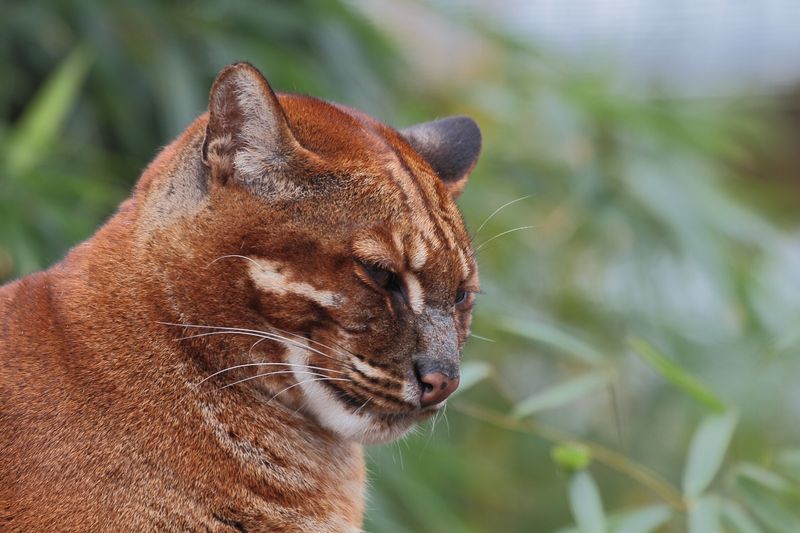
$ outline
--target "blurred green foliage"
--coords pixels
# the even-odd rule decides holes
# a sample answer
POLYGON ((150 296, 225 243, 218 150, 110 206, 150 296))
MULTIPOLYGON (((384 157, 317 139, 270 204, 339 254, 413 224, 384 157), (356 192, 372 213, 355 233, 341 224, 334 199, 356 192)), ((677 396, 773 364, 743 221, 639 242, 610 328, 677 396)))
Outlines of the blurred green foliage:
POLYGON ((362 108, 397 126, 456 112, 474 115, 486 136, 483 157, 460 203, 478 244, 483 288, 466 354, 462 388, 441 418, 404 441, 369 450, 372 479, 366 529, 374 532, 581 531, 800 532, 800 402, 795 381, 799 373, 800 249, 791 183, 768 184, 739 170, 774 147, 776 103, 762 100, 693 101, 622 91, 611 72, 590 74, 518 40, 476 16, 423 4, 416 7, 451 25, 486 52, 470 74, 447 83, 427 83, 388 20, 368 19, 349 3, 315 0, 288 2, 223 1, 157 2, 153 0, 30 2, 0 6, 0 280, 48 266, 107 218, 154 154, 204 109, 208 86, 221 66, 243 58, 259 66, 277 89, 312 94, 362 108))

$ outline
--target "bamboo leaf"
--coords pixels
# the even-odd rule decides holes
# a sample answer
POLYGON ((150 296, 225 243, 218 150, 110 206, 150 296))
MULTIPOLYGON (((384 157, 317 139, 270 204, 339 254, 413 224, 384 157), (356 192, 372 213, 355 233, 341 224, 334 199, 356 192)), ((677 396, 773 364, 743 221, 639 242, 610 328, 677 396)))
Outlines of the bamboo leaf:
POLYGON ((797 489, 788 480, 774 472, 753 463, 740 463, 735 470, 736 475, 741 478, 749 480, 773 491, 788 494, 797 493, 797 489))
POLYGON ((595 349, 581 340, 556 327, 539 322, 528 320, 524 321, 513 317, 507 317, 498 321, 497 326, 506 331, 553 347, 585 363, 596 365, 604 363, 604 357, 595 349))
POLYGON ((654 505, 621 514, 608 521, 612 524, 612 529, 613 533, 650 533, 655 531, 660 527, 668 522, 672 517, 672 511, 667 505, 654 505))
POLYGON ((490 376, 492 373, 492 367, 487 363, 483 361, 470 361, 462 364, 460 374, 460 383, 454 394, 462 393, 471 387, 490 376))
POLYGON ((720 510, 716 498, 710 496, 706 496, 699 499, 689 508, 688 515, 688 533, 722 533, 720 521, 720 510))
POLYGON ((589 374, 573 378, 534 394, 525 399, 516 405, 513 411, 513 415, 519 417, 528 416, 540 411, 564 406, 582 397, 607 385, 609 380, 607 374, 589 374))
POLYGON ((720 502, 720 513, 723 521, 731 525, 734 529, 740 533, 762 533, 762 529, 739 504, 731 500, 725 499, 720 502))
POLYGON ((746 480, 740 480, 737 485, 743 496, 748 509, 764 524, 771 530, 782 533, 800 531, 800 518, 795 513, 788 509, 778 500, 758 486, 746 480))
POLYGON ((74 106, 78 96, 79 89, 88 72, 91 61, 90 53, 85 47, 79 46, 74 48, 55 72, 48 79, 29 105, 9 139, 6 154, 6 171, 11 174, 23 173, 35 165, 38 159, 56 139, 69 112, 74 106))
POLYGON ((800 449, 793 448, 783 450, 777 455, 776 464, 781 467, 785 474, 795 480, 800 480, 800 449))
POLYGON ((568 490, 569 504, 578 529, 582 533, 607 533, 606 520, 599 491, 590 473, 586 470, 582 470, 571 477, 568 490))
MULTIPOLYGON (((609 529, 612 533, 652 533, 665 524, 672 518, 673 514, 672 510, 666 505, 653 505, 630 511, 623 511, 615 513, 607 517, 607 522, 609 529)), ((579 529, 575 527, 567 527, 569 528, 560 529, 555 533, 580 533, 579 529)))
POLYGON ((734 411, 730 411, 722 415, 715 414, 707 416, 700 424, 693 436, 690 444, 687 461, 683 477, 683 492, 689 498, 696 498, 704 493, 715 476, 724 458, 738 419, 738 414, 734 411))
POLYGON ((668 381, 691 396, 696 400, 713 411, 720 413, 726 410, 726 404, 703 384, 693 376, 674 362, 659 352, 643 339, 634 338, 629 341, 631 348, 657 371, 668 381))

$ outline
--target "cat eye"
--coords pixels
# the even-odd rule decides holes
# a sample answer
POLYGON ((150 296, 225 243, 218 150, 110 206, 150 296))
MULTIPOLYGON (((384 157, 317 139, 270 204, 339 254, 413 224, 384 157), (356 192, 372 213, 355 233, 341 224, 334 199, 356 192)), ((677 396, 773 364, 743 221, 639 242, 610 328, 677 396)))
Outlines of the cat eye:
POLYGON ((399 277, 395 273, 373 264, 361 261, 361 265, 364 269, 372 281, 379 287, 384 290, 391 292, 402 292, 402 284, 399 277))
POLYGON ((465 302, 469 293, 465 290, 460 290, 456 292, 455 303, 457 305, 461 304, 465 302))

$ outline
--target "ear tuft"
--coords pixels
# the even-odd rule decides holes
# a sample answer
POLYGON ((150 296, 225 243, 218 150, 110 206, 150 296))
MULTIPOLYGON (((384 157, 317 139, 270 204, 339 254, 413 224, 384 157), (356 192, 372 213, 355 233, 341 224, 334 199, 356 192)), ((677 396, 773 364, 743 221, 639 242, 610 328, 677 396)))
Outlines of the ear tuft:
POLYGON ((248 63, 237 63, 224 68, 217 77, 211 89, 209 99, 209 118, 202 153, 203 162, 211 169, 212 179, 218 179, 223 184, 235 174, 246 184, 267 186, 268 177, 276 169, 284 168, 299 145, 293 136, 282 107, 267 81, 257 69, 248 63))
POLYGON ((211 181, 214 183, 219 183, 223 185, 233 176, 234 170, 234 158, 235 150, 231 134, 223 134, 212 139, 207 135, 202 149, 202 155, 203 163, 211 169, 211 181))
POLYGON ((457 197, 465 187, 469 174, 477 162, 482 143, 480 129, 471 118, 464 116, 455 116, 420 124, 404 129, 400 132, 409 143, 431 166, 437 173, 453 197, 457 197))

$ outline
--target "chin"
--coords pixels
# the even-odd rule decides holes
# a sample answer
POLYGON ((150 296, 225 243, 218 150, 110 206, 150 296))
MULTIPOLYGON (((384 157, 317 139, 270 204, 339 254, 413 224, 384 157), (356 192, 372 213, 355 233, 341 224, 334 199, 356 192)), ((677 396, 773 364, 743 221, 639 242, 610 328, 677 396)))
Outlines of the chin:
POLYGON ((402 413, 377 412, 368 408, 361 410, 354 410, 344 404, 326 387, 317 381, 302 384, 304 396, 304 411, 315 419, 319 425, 346 440, 366 445, 382 444, 401 438, 417 424, 428 419, 443 406, 444 402, 432 408, 410 410, 402 413))
POLYGON ((438 409, 427 409, 406 414, 394 414, 372 415, 373 423, 371 427, 365 428, 361 435, 352 439, 357 441, 365 445, 376 445, 391 442, 401 438, 414 428, 418 424, 430 418, 438 409))

